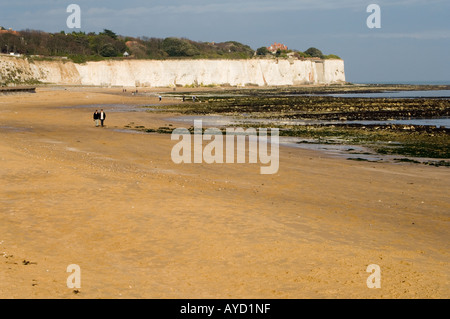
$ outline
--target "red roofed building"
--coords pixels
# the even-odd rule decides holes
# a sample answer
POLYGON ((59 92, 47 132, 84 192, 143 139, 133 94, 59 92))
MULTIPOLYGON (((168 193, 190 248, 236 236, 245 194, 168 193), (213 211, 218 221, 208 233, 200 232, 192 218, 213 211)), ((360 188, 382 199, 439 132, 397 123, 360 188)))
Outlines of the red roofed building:
POLYGON ((134 46, 138 46, 139 44, 139 42, 137 41, 128 41, 125 43, 128 48, 132 48, 134 46))
POLYGON ((275 53, 279 50, 284 51, 288 50, 288 47, 282 44, 278 43, 275 42, 275 43, 268 47, 267 48, 270 52, 275 53))
POLYGON ((19 32, 15 31, 10 28, 9 30, 4 29, 0 30, 0 34, 4 34, 8 33, 10 34, 19 35, 19 32))

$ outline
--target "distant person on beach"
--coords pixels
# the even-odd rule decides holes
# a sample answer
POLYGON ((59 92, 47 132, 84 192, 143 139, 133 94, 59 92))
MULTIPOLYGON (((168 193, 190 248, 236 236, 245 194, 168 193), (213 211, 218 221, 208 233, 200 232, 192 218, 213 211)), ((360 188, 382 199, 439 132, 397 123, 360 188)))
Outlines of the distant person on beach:
POLYGON ((104 127, 104 121, 106 118, 106 114, 103 110, 102 108, 101 111, 99 114, 99 118, 101 122, 101 126, 104 127))
POLYGON ((100 113, 99 115, 98 110, 96 110, 93 115, 93 119, 95 123, 96 127, 100 126, 99 125, 99 121, 100 113))
POLYGON ((159 96, 159 100, 161 103, 162 97, 162 96, 159 96))
POLYGON ((185 102, 185 96, 183 94, 182 101, 185 102))
POLYGON ((196 96, 193 96, 192 99, 194 103, 196 100, 196 96))

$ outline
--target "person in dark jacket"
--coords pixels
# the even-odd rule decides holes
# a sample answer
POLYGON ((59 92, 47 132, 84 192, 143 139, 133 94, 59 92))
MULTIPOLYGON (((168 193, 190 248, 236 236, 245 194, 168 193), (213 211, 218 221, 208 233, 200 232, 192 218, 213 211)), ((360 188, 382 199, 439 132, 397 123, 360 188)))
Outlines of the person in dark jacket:
POLYGON ((100 126, 99 125, 99 123, 100 113, 99 115, 98 110, 96 110, 93 115, 93 118, 95 122, 96 127, 100 126))

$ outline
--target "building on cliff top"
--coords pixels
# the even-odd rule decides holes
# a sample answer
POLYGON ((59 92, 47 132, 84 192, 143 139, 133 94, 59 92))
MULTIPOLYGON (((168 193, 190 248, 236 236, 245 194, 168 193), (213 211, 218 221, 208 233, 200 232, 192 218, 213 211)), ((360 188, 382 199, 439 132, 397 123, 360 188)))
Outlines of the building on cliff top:
POLYGON ((0 34, 8 34, 8 33, 10 34, 19 35, 19 32, 14 30, 11 29, 13 28, 9 28, 8 30, 3 28, 1 29, 0 30, 0 34))
POLYGON ((288 50, 288 48, 287 46, 280 43, 276 43, 275 41, 275 43, 268 47, 267 48, 271 53, 275 53, 279 50, 284 51, 288 50))

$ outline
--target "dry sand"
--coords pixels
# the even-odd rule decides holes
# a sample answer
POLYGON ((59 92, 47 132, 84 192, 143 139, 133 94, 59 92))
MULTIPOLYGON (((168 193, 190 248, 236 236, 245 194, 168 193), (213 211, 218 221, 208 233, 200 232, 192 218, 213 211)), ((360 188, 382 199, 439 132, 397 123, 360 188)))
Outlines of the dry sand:
POLYGON ((41 88, 34 94, 0 96, 0 298, 353 298, 448 298, 450 294, 449 275, 450 169, 443 167, 430 167, 422 165, 357 162, 328 157, 319 152, 281 147, 279 172, 274 175, 259 175, 260 164, 173 164, 170 155, 173 144, 169 135, 124 133, 115 131, 131 122, 148 127, 166 126, 165 114, 111 112, 106 106, 107 128, 94 128, 91 108, 60 108, 71 105, 122 103, 158 103, 156 97, 145 97, 113 95, 111 89, 63 88, 41 88), (77 294, 66 286, 67 268, 71 263, 81 266, 81 288, 77 294), (368 289, 366 267, 377 263, 381 268, 381 289, 368 289))

